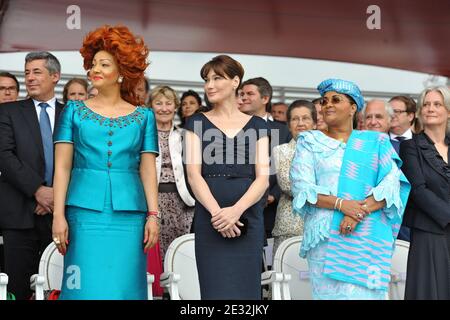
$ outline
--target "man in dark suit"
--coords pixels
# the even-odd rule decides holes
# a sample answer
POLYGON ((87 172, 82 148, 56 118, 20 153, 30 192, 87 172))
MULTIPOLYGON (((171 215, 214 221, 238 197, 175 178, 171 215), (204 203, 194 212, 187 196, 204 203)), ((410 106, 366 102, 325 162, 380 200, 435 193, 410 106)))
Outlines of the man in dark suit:
MULTIPOLYGON (((16 77, 12 74, 8 72, 4 72, 0 71, 0 104, 8 102, 16 101, 19 93, 20 85, 16 77)), ((0 227, 0 272, 4 272, 4 260, 3 239, 0 227)))
POLYGON ((276 102, 278 103, 273 103, 271 106, 271 110, 270 112, 272 117, 274 121, 276 121, 280 122, 284 124, 287 124, 287 115, 288 105, 282 102, 276 102))
MULTIPOLYGON (((272 95, 272 88, 270 84, 266 79, 260 77, 247 80, 241 84, 241 96, 243 104, 240 106, 240 110, 246 114, 258 116, 262 118, 267 122, 270 132, 270 152, 277 145, 289 142, 292 138, 287 127, 287 125, 273 120, 270 114, 271 101, 272 95)), ((271 161, 271 174, 269 178, 270 185, 268 191, 264 213, 264 220, 266 235, 267 238, 272 237, 271 233, 273 229, 278 201, 281 195, 281 191, 278 185, 273 161, 271 161)))
MULTIPOLYGON (((411 129, 414 125, 416 118, 415 116, 417 107, 415 101, 411 97, 405 96, 394 96, 388 101, 393 111, 389 134, 392 144, 398 155, 399 154, 400 144, 404 141, 410 140, 413 134, 411 129)), ((403 224, 399 232, 398 239, 404 240, 410 242, 410 229, 403 224)))
POLYGON ((412 138, 412 132, 411 128, 416 120, 415 116, 417 107, 416 108, 416 103, 412 98, 405 96, 393 96, 389 101, 393 111, 392 118, 390 126, 389 135, 391 140, 397 140, 399 144, 403 141, 408 140, 412 138))
POLYGON ((4 242, 5 270, 9 277, 8 290, 16 295, 16 299, 27 299, 31 296, 30 285, 30 276, 38 271, 40 256, 52 239, 53 187, 53 140, 52 133, 55 127, 63 105, 56 101, 54 89, 60 78, 60 64, 56 57, 47 52, 32 52, 25 57, 25 83, 29 99, 20 101, 5 103, 0 107, 0 227, 3 231, 4 242))

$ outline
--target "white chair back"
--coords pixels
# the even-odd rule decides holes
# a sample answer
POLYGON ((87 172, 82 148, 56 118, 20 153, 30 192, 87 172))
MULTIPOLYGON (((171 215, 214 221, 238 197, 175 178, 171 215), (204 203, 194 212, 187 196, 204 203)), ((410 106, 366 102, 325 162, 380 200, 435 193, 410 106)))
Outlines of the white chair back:
POLYGON ((312 300, 312 290, 310 282, 308 265, 307 260, 299 256, 300 245, 303 237, 297 236, 298 237, 293 237, 282 242, 279 246, 275 254, 273 267, 273 271, 291 275, 291 280, 288 282, 289 286, 290 296, 292 300, 312 300))
POLYGON ((43 253, 40 260, 39 267, 39 274, 45 276, 44 290, 60 290, 62 282, 63 274, 63 268, 64 262, 63 255, 59 253, 55 244, 52 241, 47 247, 43 253))
POLYGON ((7 287, 9 279, 8 278, 7 274, 3 273, 0 273, 0 300, 7 300, 7 287))
POLYGON ((409 242, 401 240, 396 240, 395 248, 392 259, 391 272, 391 280, 389 286, 389 300, 403 300, 404 298, 406 281, 407 269, 407 265, 409 250, 409 242))
POLYGON ((178 237, 169 245, 164 262, 164 273, 172 273, 177 274, 181 277, 178 283, 178 292, 181 300, 200 300, 200 291, 198 275, 195 256, 195 235, 192 233, 178 237))

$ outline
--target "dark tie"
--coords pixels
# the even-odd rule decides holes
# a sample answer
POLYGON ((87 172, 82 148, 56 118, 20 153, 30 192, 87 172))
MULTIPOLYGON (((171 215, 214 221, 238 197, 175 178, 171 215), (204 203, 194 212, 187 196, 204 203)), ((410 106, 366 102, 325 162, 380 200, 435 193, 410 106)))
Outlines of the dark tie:
POLYGON ((51 107, 46 103, 38 103, 41 108, 39 121, 40 123, 40 128, 43 146, 44 151, 45 163, 45 180, 47 186, 52 186, 53 168, 53 141, 51 125, 49 117, 47 111, 46 112, 47 107, 51 107))
POLYGON ((397 136, 395 139, 400 142, 404 141, 406 138, 402 136, 397 136))

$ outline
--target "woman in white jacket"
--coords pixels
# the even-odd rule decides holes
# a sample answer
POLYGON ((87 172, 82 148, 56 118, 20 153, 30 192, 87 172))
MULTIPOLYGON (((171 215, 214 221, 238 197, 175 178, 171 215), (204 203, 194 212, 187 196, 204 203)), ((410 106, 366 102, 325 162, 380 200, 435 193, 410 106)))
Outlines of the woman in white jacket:
POLYGON ((156 161, 158 184, 158 203, 161 213, 160 242, 162 257, 164 258, 168 247, 175 238, 190 232, 193 216, 195 201, 190 194, 187 187, 182 160, 182 129, 178 129, 174 127, 174 119, 176 111, 180 104, 176 92, 171 88, 167 86, 160 86, 153 89, 150 96, 151 106, 155 113, 158 132, 158 138, 160 154, 156 161))

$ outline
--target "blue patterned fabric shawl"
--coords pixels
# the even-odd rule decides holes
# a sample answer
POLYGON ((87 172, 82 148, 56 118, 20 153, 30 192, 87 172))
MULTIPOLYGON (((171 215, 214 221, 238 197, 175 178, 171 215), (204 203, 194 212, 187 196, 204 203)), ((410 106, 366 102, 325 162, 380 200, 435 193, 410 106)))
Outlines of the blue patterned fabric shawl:
MULTIPOLYGON (((370 289, 380 289, 387 290, 390 279, 391 260, 396 239, 402 220, 410 189, 410 184, 404 175, 400 171, 400 197, 391 197, 402 203, 387 203, 385 208, 374 212, 364 218, 350 235, 341 235, 339 231, 341 222, 344 215, 338 211, 334 211, 324 269, 324 274, 333 279, 364 286, 370 289), (397 210, 392 210, 394 205, 397 210)), ((391 170, 394 162, 400 169, 402 162, 393 148, 387 135, 369 131, 360 131, 354 130, 348 140, 340 173, 338 189, 338 197, 350 200, 362 200, 369 196, 374 187, 376 187, 391 170)), ((378 199, 374 193, 375 200, 379 201, 384 199, 378 199)))

